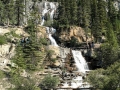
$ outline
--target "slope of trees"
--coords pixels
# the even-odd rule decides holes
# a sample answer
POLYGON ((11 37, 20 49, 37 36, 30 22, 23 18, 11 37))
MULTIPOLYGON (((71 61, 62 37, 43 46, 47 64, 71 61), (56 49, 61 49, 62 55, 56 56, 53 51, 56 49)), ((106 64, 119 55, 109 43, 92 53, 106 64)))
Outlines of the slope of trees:
POLYGON ((119 88, 120 84, 120 80, 119 82, 120 78, 119 75, 120 77, 120 62, 117 62, 115 63, 109 67, 105 70, 101 69, 95 70, 90 72, 89 76, 86 78, 86 81, 90 83, 95 89, 96 90, 120 90, 120 86, 119 88))

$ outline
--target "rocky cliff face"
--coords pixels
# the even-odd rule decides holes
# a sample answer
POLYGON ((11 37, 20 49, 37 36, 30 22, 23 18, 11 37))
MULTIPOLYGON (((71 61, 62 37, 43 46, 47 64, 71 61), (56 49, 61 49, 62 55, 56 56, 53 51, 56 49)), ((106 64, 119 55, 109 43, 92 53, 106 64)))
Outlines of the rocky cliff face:
MULTIPOLYGON (((4 36, 8 38, 9 40, 9 42, 7 42, 4 44, 0 45, 0 71, 9 72, 11 71, 11 68, 9 66, 13 67, 17 67, 18 66, 14 63, 10 61, 12 60, 9 60, 14 56, 16 52, 15 53, 16 45, 17 41, 19 43, 21 38, 24 37, 26 37, 31 36, 29 34, 25 32, 23 28, 14 27, 14 28, 7 27, 3 28, 5 27, 0 27, 0 36, 4 36)), ((7 90, 8 88, 15 87, 15 86, 10 83, 8 79, 9 78, 4 77, 6 78, 2 77, 4 78, 0 78, 0 90, 7 90)), ((38 38, 46 38, 47 36, 46 32, 46 28, 44 27, 40 27, 39 25, 38 29, 38 33, 37 34, 38 38)), ((21 69, 21 76, 26 77, 30 76, 26 71, 21 69)), ((0 74, 1 76, 1 72, 0 74)))
MULTIPOLYGON (((42 20, 42 12, 45 7, 45 2, 47 3, 47 7, 50 7, 50 2, 49 2, 46 0, 47 1, 44 1, 40 2, 42 1, 33 2, 33 0, 24 0, 25 9, 24 7, 25 12, 22 14, 26 15, 23 17, 23 20, 21 20, 22 25, 26 25, 28 20, 33 16, 31 16, 31 12, 32 12, 34 7, 38 8, 38 15, 39 13, 37 20, 36 21, 37 25, 38 23, 39 25, 42 20)), ((53 3, 58 7, 58 3, 56 2, 53 3)), ((49 8, 49 10, 50 10, 50 9, 49 8)))
MULTIPOLYGON (((64 30, 59 34, 56 34, 57 37, 59 35, 59 39, 62 41, 64 41, 68 42, 74 37, 79 43, 87 41, 86 40, 86 38, 84 30, 80 27, 75 26, 71 26, 69 30, 65 31, 67 30, 64 30)), ((88 41, 91 41, 91 38, 88 37, 88 41)))

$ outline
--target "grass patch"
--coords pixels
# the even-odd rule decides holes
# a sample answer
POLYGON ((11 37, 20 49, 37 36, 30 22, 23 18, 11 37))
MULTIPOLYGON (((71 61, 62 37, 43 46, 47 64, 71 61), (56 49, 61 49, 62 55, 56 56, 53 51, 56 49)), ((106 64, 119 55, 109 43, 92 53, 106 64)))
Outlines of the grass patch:
POLYGON ((11 31, 10 34, 14 37, 19 37, 19 35, 14 32, 16 31, 11 31))
POLYGON ((6 44, 7 42, 7 38, 4 36, 0 35, 0 45, 6 44))
POLYGON ((4 72, 0 70, 0 79, 4 78, 5 76, 4 72))

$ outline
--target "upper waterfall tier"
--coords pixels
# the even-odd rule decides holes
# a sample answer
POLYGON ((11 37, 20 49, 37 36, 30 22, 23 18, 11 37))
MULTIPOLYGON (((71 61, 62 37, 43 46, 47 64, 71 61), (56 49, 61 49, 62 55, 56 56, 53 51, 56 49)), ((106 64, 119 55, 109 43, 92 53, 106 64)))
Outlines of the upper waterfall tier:
POLYGON ((42 12, 42 16, 41 25, 44 25, 45 19, 44 18, 47 13, 50 17, 50 20, 53 21, 54 14, 56 9, 57 9, 57 5, 53 2, 44 2, 44 6, 42 12))

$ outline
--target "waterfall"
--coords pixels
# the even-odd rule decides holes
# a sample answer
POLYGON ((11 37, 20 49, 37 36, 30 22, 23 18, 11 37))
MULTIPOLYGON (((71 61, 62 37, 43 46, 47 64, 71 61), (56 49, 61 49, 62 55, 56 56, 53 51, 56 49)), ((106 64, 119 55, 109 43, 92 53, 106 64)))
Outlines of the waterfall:
POLYGON ((50 3, 51 12, 50 13, 50 19, 53 20, 53 16, 56 9, 56 6, 52 3, 50 3))
POLYGON ((67 87, 72 88, 80 88, 78 87, 83 88, 89 88, 90 86, 86 81, 84 84, 83 79, 83 75, 86 76, 86 71, 90 71, 89 70, 88 66, 85 60, 80 51, 74 50, 72 50, 73 57, 75 62, 75 64, 78 69, 76 72, 81 73, 81 75, 76 75, 78 76, 73 77, 71 81, 67 83, 67 82, 64 83, 63 86, 64 84, 63 88, 69 88, 67 87), (71 85, 67 84, 70 83, 71 83, 71 85))
POLYGON ((44 25, 45 20, 44 19, 45 14, 49 12, 50 18, 52 22, 53 20, 54 13, 56 9, 56 8, 55 4, 51 2, 50 3, 46 2, 44 4, 44 8, 42 12, 42 19, 41 26, 44 25), (48 7, 49 6, 51 7, 48 7))
POLYGON ((49 38, 51 42, 51 45, 56 46, 58 46, 55 40, 52 36, 53 35, 49 34, 49 38))
MULTIPOLYGON (((50 14, 49 12, 50 15, 50 18, 52 22, 53 20, 54 11, 56 10, 56 7, 54 3, 50 2, 51 3, 45 2, 44 4, 44 8, 42 12, 42 19, 41 26, 44 25, 45 19, 44 19, 46 12, 47 14, 50 10, 50 14), (51 7, 48 7, 49 6, 51 7)), ((51 45, 56 46, 58 46, 55 40, 52 36, 52 33, 53 35, 56 31, 57 30, 52 27, 50 28, 51 27, 46 27, 46 30, 48 34, 49 38, 51 42, 51 45)))
MULTIPOLYGON (((90 87, 90 85, 85 83, 83 83, 83 78, 84 74, 86 77, 86 71, 90 71, 89 70, 88 66, 85 60, 80 51, 74 50, 72 50, 73 57, 75 62, 75 64, 78 70, 74 72, 75 76, 70 79, 72 80, 68 81, 66 79, 64 83, 61 84, 63 84, 62 88, 73 88, 84 87, 88 87, 86 88, 90 87), (76 72, 81 74, 79 74, 79 75, 75 73, 76 72), (86 86, 83 85, 86 84, 86 86)), ((45 20, 44 19, 46 13, 48 13, 50 15, 51 23, 53 20, 53 18, 56 8, 55 4, 51 2, 47 3, 49 2, 45 2, 44 4, 44 8, 42 12, 42 20, 41 25, 44 25, 45 20)), ((53 35, 56 31, 57 30, 52 27, 46 27, 46 31, 48 35, 51 42, 51 45, 59 47, 55 40, 52 36, 52 33, 53 35)), ((68 77, 67 75, 66 77, 68 77)))
POLYGON ((47 14, 49 10, 47 6, 47 2, 44 3, 44 8, 42 12, 42 19, 41 26, 44 25, 45 20, 44 19, 46 12, 47 14))
POLYGON ((72 53, 77 67, 79 72, 85 73, 85 72, 89 70, 88 66, 85 60, 80 51, 78 51, 72 50, 72 53))
POLYGON ((51 45, 55 46, 59 47, 58 46, 55 40, 52 36, 52 34, 53 34, 57 31, 55 29, 51 27, 52 28, 46 27, 47 32, 49 36, 50 42, 51 40, 51 45))

